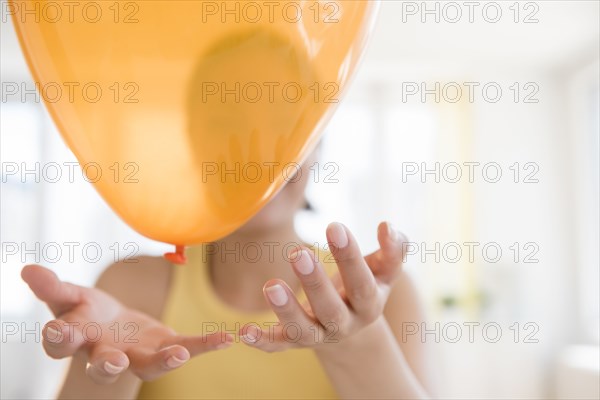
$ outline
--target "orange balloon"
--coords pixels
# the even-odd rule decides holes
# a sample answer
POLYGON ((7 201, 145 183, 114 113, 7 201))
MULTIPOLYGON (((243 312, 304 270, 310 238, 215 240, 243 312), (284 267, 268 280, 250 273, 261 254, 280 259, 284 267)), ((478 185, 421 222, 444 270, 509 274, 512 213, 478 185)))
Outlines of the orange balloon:
POLYGON ((354 72, 375 19, 378 1, 174 1, 104 1, 76 2, 48 0, 10 0, 9 7, 27 61, 47 107, 66 142, 77 157, 85 174, 113 210, 134 229, 149 238, 182 246, 215 240, 235 230, 252 216, 292 177, 298 165, 316 144, 354 72))

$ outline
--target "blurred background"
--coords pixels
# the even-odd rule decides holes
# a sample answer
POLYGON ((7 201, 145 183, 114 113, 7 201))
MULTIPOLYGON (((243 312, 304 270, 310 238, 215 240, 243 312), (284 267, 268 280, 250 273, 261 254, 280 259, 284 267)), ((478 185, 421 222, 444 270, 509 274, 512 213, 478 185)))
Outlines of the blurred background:
MULTIPOLYGON (((478 2, 471 15, 465 2, 418 2, 384 1, 377 27, 360 70, 324 136, 321 157, 308 191, 313 210, 298 215, 297 226, 308 241, 324 242, 324 227, 332 220, 344 221, 356 234, 365 253, 376 249, 375 229, 380 220, 390 220, 411 239, 406 268, 413 274, 427 303, 430 322, 417 332, 433 345, 442 398, 600 398, 599 199, 599 1, 478 2)), ((120 221, 79 173, 72 184, 64 178, 57 183, 11 173, 12 166, 75 162, 42 106, 33 96, 6 99, 3 93, 0 115, 2 172, 1 213, 2 264, 1 269, 1 398, 51 398, 60 384, 66 363, 45 357, 40 342, 40 329, 51 314, 33 297, 19 275, 23 263, 39 262, 55 270, 62 279, 90 286, 113 258, 145 253, 161 255, 168 246, 142 238, 120 221), (71 242, 80 244, 71 257, 63 253, 71 242)), ((1 16, 1 82, 32 83, 9 17, 1 16)))

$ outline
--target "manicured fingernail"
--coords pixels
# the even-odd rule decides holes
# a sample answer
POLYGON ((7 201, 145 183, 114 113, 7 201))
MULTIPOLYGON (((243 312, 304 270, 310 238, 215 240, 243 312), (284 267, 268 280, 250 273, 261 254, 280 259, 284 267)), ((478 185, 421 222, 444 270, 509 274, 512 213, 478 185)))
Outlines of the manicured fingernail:
POLYGON ((345 248, 348 244, 348 237, 345 229, 343 225, 339 223, 332 223, 330 232, 331 238, 333 242, 337 248, 345 248))
POLYGON ((245 342, 250 344, 254 344, 256 341, 256 337, 251 334, 248 333, 244 335, 240 338, 245 342))
POLYGON ((391 240, 396 241, 398 236, 397 233, 392 224, 388 222, 387 225, 388 234, 391 240))
POLYGON ((269 299, 274 305, 278 306, 282 306, 286 304, 288 300, 288 296, 284 288, 280 284, 276 284, 265 288, 266 292, 269 299))
POLYGON ((114 375, 118 374, 123 371, 125 367, 123 366, 117 366, 107 361, 104 364, 104 370, 108 373, 114 375))
POLYGON ((172 368, 176 368, 184 364, 187 360, 182 360, 175 356, 170 356, 167 360, 166 362, 169 367, 172 368))
POLYGON ((47 327, 46 330, 46 335, 45 335, 47 340, 52 343, 57 344, 61 343, 63 339, 63 335, 61 331, 56 330, 56 329, 51 327, 47 327))
POLYGON ((296 252, 291 258, 296 261, 294 261, 294 265, 297 270, 303 275, 307 275, 311 274, 314 270, 314 263, 312 258, 306 250, 301 250, 300 252, 296 252))
POLYGON ((258 335, 258 331, 254 327, 250 326, 246 329, 246 333, 240 338, 245 342, 251 344, 253 344, 257 342, 258 335))

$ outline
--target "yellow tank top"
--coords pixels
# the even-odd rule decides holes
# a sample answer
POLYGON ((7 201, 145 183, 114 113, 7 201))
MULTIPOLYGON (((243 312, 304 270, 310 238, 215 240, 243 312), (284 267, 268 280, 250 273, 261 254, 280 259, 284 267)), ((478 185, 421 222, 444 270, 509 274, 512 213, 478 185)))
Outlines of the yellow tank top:
MULTIPOLYGON (((152 382, 144 382, 138 395, 140 399, 322 399, 337 397, 333 388, 312 349, 294 349, 276 353, 267 353, 250 347, 241 342, 236 331, 248 323, 255 323, 268 330, 268 324, 278 321, 273 312, 252 313, 242 312, 229 306, 217 297, 211 284, 203 246, 188 249, 188 264, 174 266, 171 286, 163 315, 163 322, 181 334, 195 334, 208 333, 216 328, 230 332, 234 337, 234 344, 228 349, 202 354, 192 359, 185 365, 152 382)), ((322 263, 331 275, 335 264, 322 263)), ((303 299, 303 293, 298 293, 299 299, 303 299)))

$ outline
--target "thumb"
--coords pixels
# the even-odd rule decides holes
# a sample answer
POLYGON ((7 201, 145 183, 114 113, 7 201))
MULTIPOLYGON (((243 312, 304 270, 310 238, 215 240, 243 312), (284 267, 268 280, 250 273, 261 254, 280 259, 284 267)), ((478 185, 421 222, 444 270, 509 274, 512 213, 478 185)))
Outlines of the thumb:
POLYGON ((38 265, 26 265, 21 272, 21 277, 29 286, 35 295, 41 300, 47 303, 55 316, 59 316, 70 310, 81 302, 82 296, 82 287, 59 280, 55 273, 48 269, 38 265))

